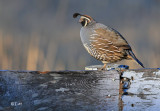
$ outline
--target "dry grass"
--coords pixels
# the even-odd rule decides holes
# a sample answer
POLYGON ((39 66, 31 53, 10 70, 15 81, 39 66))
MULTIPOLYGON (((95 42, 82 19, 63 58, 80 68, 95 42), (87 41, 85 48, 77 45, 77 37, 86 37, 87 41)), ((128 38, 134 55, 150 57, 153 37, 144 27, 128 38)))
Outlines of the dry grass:
MULTIPOLYGON (((84 50, 84 49, 81 43, 79 35, 80 25, 76 22, 79 21, 72 18, 72 14, 77 11, 81 11, 94 16, 98 21, 102 21, 102 23, 110 25, 112 24, 124 36, 131 45, 135 54, 146 67, 160 67, 160 49, 159 51, 160 43, 160 30, 159 15, 160 10, 159 6, 160 2, 156 1, 153 1, 152 5, 145 5, 145 0, 143 0, 140 2, 126 1, 122 3, 119 1, 103 1, 104 3, 94 0, 93 4, 84 0, 80 1, 66 0, 53 1, 49 0, 42 1, 33 1, 32 5, 26 0, 22 0, 12 1, 7 1, 0 1, 0 17, 1 15, 0 24, 0 69, 19 70, 61 70, 70 69, 74 70, 79 69, 83 69, 87 65, 97 64, 97 62, 91 62, 95 60, 84 50)), ((141 68, 133 61, 125 61, 119 63, 129 65, 133 68, 141 68)))
MULTIPOLYGON (((87 52, 83 50, 81 54, 81 50, 84 48, 82 46, 80 47, 73 46, 74 49, 71 49, 70 52, 63 52, 64 50, 60 52, 58 50, 62 50, 58 44, 58 43, 54 41, 54 38, 44 44, 45 48, 40 45, 44 42, 40 40, 41 36, 42 35, 36 34, 32 34, 31 37, 27 38, 22 38, 24 39, 16 41, 18 40, 12 39, 15 38, 11 35, 6 35, 2 33, 4 32, 0 32, 0 58, 1 62, 0 63, 0 67, 1 69, 20 70, 39 70, 43 71, 48 70, 64 70, 69 68, 74 69, 81 69, 90 63, 90 59, 88 58, 92 58, 87 54, 87 52), (65 58, 62 57, 65 56, 65 55, 59 56, 59 54, 67 54, 65 58)), ((135 52, 137 56, 141 56, 138 58, 150 67, 158 67, 159 65, 159 61, 160 55, 152 50, 147 50, 147 52, 135 52), (149 62, 145 59, 148 58, 152 58, 149 62), (144 56, 147 55, 147 57, 141 57, 144 56), (143 54, 142 55, 142 56, 139 55, 143 54)), ((136 62, 132 61, 123 61, 119 63, 128 65, 132 68, 141 68, 136 62)), ((156 40, 152 41, 150 39, 150 42, 154 42, 156 40)), ((77 39, 78 42, 82 42, 81 41, 77 39)), ((69 43, 67 42, 67 44, 71 44, 69 43)))

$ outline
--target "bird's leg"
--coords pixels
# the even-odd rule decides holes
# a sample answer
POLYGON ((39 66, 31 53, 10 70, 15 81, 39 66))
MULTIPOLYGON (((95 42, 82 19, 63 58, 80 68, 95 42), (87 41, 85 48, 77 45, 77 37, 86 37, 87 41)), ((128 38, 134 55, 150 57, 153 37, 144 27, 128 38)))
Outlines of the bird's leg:
POLYGON ((101 70, 105 70, 107 65, 105 62, 102 68, 99 69, 101 70))

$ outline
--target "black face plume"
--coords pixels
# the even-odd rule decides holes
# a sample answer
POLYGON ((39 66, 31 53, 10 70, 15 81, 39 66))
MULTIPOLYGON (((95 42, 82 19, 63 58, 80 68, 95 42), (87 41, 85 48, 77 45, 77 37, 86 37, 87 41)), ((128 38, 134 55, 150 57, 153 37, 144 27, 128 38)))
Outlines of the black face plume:
POLYGON ((73 16, 73 18, 78 18, 76 17, 80 15, 81 17, 81 14, 77 13, 74 13, 73 16))

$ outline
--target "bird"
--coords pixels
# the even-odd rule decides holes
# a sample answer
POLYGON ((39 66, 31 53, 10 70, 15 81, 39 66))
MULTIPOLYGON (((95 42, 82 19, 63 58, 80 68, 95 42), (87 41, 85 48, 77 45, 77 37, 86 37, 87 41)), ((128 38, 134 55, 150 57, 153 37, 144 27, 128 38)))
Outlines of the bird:
POLYGON ((80 37, 83 44, 83 45, 90 55, 94 57, 96 59, 100 61, 104 64, 102 68, 99 69, 101 70, 105 70, 108 63, 115 63, 125 59, 130 60, 134 60, 143 68, 145 68, 143 64, 137 58, 133 52, 131 47, 126 40, 119 32, 112 28, 96 21, 92 17, 87 15, 83 15, 79 13, 74 13, 73 16, 73 18, 78 18, 76 17, 80 16, 79 22, 82 26, 81 30, 80 31, 80 37))

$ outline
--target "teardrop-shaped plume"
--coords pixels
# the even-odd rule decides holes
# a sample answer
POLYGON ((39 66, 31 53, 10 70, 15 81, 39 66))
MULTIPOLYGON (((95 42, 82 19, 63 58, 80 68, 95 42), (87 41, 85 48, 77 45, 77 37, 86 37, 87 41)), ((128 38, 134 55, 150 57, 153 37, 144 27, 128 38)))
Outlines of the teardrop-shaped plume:
POLYGON ((80 15, 81 17, 81 14, 77 13, 74 13, 73 16, 73 18, 78 18, 76 17, 80 15))

